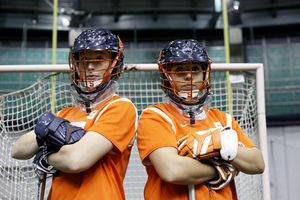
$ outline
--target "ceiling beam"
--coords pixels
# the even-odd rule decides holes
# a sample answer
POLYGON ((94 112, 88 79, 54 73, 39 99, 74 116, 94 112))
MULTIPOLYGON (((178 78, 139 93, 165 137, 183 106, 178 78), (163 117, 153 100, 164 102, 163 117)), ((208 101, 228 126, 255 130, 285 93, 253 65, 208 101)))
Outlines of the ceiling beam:
MULTIPOLYGON (((158 1, 156 0, 152 0, 152 5, 153 9, 157 9, 158 7, 158 1)), ((153 20, 156 21, 157 21, 158 17, 158 11, 154 10, 153 11, 153 20)))
MULTIPOLYGON (((81 17, 83 16, 79 15, 75 15, 74 13, 71 13, 70 27, 79 27, 81 23, 81 19, 82 21, 81 17)), ((80 1, 78 0, 72 0, 72 8, 75 12, 76 11, 80 10, 80 1)))
MULTIPOLYGON (((271 16, 274 18, 278 17, 277 16, 277 9, 275 5, 272 10, 271 16)), ((271 0, 271 4, 275 4, 276 2, 276 0, 271 0)))
POLYGON ((115 9, 116 7, 116 11, 114 11, 114 22, 118 22, 120 15, 120 14, 117 10, 119 7, 119 0, 115 0, 113 1, 114 7, 115 9))
MULTIPOLYGON (((191 17, 193 21, 197 21, 197 12, 194 10, 193 9, 191 16, 191 17)), ((197 7, 196 0, 192 0, 192 4, 191 2, 192 5, 190 6, 196 8, 197 7)))

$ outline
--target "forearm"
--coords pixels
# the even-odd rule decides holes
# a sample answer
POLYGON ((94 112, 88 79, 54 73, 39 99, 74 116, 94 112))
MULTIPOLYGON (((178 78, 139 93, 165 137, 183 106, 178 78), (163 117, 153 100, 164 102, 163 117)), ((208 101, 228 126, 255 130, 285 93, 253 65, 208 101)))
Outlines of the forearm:
POLYGON ((76 143, 70 145, 66 145, 62 146, 59 152, 51 154, 48 158, 48 163, 53 166, 57 169, 69 173, 76 173, 81 172, 86 170, 96 163, 100 159, 108 153, 114 147, 112 143, 107 139, 101 135, 95 132, 89 131, 76 143))
POLYGON ((178 163, 174 163, 173 176, 173 180, 171 180, 172 183, 177 184, 185 185, 198 184, 202 183, 213 178, 217 176, 217 172, 216 171, 211 165, 202 163, 196 160, 190 158, 184 157, 179 158, 178 163), (181 158, 183 159, 180 161, 181 158))
POLYGON ((264 172, 265 165, 264 162, 263 157, 260 151, 256 148, 239 147, 238 153, 236 157, 233 161, 232 164, 239 170, 247 174, 260 174, 264 172))
POLYGON ((37 152, 39 148, 37 144, 36 137, 36 136, 33 130, 21 136, 13 146, 11 150, 11 156, 16 159, 21 159, 23 160, 32 158, 37 152))
POLYGON ((77 173, 82 171, 85 169, 80 169, 78 166, 76 159, 79 156, 74 155, 77 149, 74 149, 74 145, 66 145, 62 147, 61 148, 57 153, 54 153, 48 156, 48 163, 53 166, 57 169, 68 173, 77 173))
POLYGON ((216 171, 211 165, 205 164, 191 158, 179 156, 176 149, 171 147, 165 147, 154 151, 149 156, 150 161, 151 161, 160 177, 165 181, 170 183, 183 185, 198 184, 202 183, 213 178, 218 175, 216 171))

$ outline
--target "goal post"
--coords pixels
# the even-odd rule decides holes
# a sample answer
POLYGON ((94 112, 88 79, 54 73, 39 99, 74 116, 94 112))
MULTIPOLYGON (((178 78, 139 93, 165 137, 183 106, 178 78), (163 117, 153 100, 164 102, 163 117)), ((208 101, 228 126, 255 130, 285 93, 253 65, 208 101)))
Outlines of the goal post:
MULTIPOLYGON (((12 159, 10 156, 10 150, 15 141, 23 134, 33 129, 38 117, 47 110, 55 109, 56 112, 65 107, 73 106, 69 90, 69 66, 64 64, 62 65, 0 65, 0 73, 34 72, 38 74, 38 78, 34 84, 27 88, 0 96, 0 199, 35 199, 37 192, 37 180, 34 172, 32 168, 32 160, 25 161, 12 159), (52 82, 53 78, 55 76, 55 83, 52 82)), ((212 65, 212 88, 213 96, 212 107, 217 108, 225 112, 231 111, 233 116, 247 135, 261 151, 264 157, 265 165, 265 172, 261 175, 248 175, 241 173, 235 178, 239 199, 256 199, 270 200, 270 189, 266 121, 265 109, 264 76, 263 64, 259 63, 218 63, 212 65), (230 71, 231 93, 231 99, 228 99, 226 79, 226 71, 230 71), (228 101, 232 101, 232 105, 228 106, 228 101)), ((160 86, 160 81, 158 68, 157 64, 126 64, 125 71, 119 80, 119 89, 117 93, 121 96, 130 98, 137 107, 139 114, 149 105, 154 104, 163 103, 163 93, 160 86)), ((143 199, 143 192, 145 183, 147 179, 147 175, 143 166, 140 161, 137 148, 135 143, 129 163, 124 184, 126 199, 143 199)), ((45 195, 47 195, 52 181, 47 181, 47 187, 45 195)))

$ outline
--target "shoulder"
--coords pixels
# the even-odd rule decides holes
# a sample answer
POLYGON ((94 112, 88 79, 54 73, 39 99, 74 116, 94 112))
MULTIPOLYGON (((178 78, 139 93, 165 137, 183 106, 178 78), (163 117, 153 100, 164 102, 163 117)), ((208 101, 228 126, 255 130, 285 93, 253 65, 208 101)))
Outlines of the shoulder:
POLYGON ((113 108, 126 107, 130 107, 135 108, 135 106, 133 102, 129 99, 115 94, 112 98, 105 102, 95 108, 95 110, 101 111, 113 108))
POLYGON ((109 102, 109 104, 119 102, 127 102, 133 105, 134 105, 130 99, 125 97, 122 97, 118 95, 114 95, 113 97, 109 102))
POLYGON ((145 113, 150 113, 148 112, 153 113, 158 113, 160 112, 167 113, 167 110, 164 104, 159 104, 155 105, 150 105, 145 109, 144 109, 142 114, 145 113))
POLYGON ((234 118, 229 114, 219 110, 220 109, 213 109, 211 108, 209 112, 209 119, 215 122, 221 123, 223 127, 228 126, 232 127, 232 123, 234 120, 234 118))
POLYGON ((104 107, 104 109, 108 108, 112 109, 110 108, 128 109, 132 109, 137 110, 136 107, 132 101, 128 98, 119 96, 120 95, 116 95, 109 101, 108 101, 104 107))
POLYGON ((78 111, 77 110, 77 108, 75 107, 68 107, 66 108, 65 108, 59 111, 54 115, 57 117, 62 117, 70 113, 78 111))
POLYGON ((224 112, 219 110, 220 109, 215 109, 211 108, 209 112, 209 116, 210 115, 221 120, 224 119, 224 120, 228 118, 226 117, 229 116, 227 115, 232 116, 228 114, 224 112))
POLYGON ((143 118, 151 116, 152 117, 157 116, 162 117, 168 120, 169 121, 170 121, 169 118, 173 118, 172 117, 168 111, 165 105, 163 104, 159 104, 155 105, 151 105, 149 106, 145 109, 143 111, 140 118, 143 118))
POLYGON ((139 122, 142 124, 143 123, 147 122, 152 124, 156 123, 163 124, 167 124, 172 125, 169 127, 172 127, 173 131, 176 132, 175 125, 175 121, 174 123, 173 117, 168 111, 165 105, 166 104, 159 104, 155 105, 151 105, 146 108, 141 115, 139 122))
POLYGON ((218 110, 220 109, 211 108, 209 112, 211 113, 209 114, 224 116, 222 115, 226 115, 226 113, 222 111, 218 110))
POLYGON ((111 99, 103 105, 101 107, 98 112, 98 118, 103 115, 109 116, 113 115, 115 119, 116 118, 126 115, 130 115, 138 117, 138 112, 135 106, 131 100, 127 98, 121 97, 118 95, 114 95, 112 99, 111 99))

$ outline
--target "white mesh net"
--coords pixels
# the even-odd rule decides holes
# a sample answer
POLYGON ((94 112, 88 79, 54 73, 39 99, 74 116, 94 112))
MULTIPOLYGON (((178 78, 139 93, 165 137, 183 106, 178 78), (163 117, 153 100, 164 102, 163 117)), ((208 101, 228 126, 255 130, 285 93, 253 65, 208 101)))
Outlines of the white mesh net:
MULTIPOLYGON (((10 157, 10 150, 15 141, 23 134, 33 129, 38 117, 47 110, 55 107, 55 112, 60 110, 65 107, 73 106, 69 91, 69 75, 67 73, 51 74, 40 79, 33 85, 26 89, 5 95, 0 97, 0 140, 1 144, 0 149, 0 199, 37 199, 37 179, 32 167, 32 160, 16 160, 10 157), (52 88, 54 78, 55 76, 55 90, 52 88)), ((214 94, 212 107, 232 114, 236 119, 244 131, 259 148, 258 121, 255 72, 241 72, 234 77, 240 77, 231 83, 231 93, 227 84, 225 72, 217 71, 212 72, 212 90, 214 94), (228 97, 228 90, 232 96, 228 97)), ((136 71, 134 72, 124 72, 119 82, 120 86, 118 94, 131 99, 138 109, 139 115, 148 105, 162 103, 163 99, 163 93, 160 86, 159 71, 136 71)), ((126 199, 131 200, 137 199, 142 200, 144 187, 147 177, 144 167, 141 163, 135 143, 130 160, 124 184, 126 199)), ((256 200, 263 199, 262 182, 262 175, 246 175, 241 172, 236 179, 236 183, 239 199, 256 200)), ((47 178, 45 197, 47 196, 51 185, 51 179, 47 178)))

